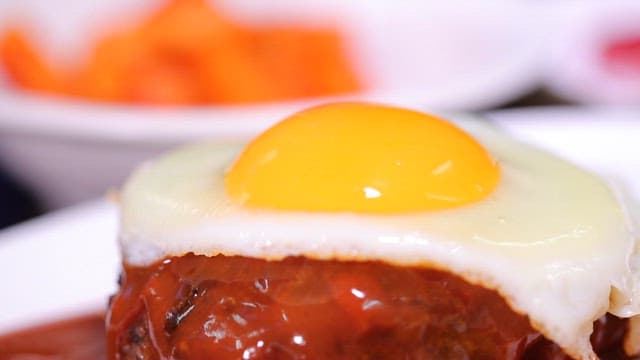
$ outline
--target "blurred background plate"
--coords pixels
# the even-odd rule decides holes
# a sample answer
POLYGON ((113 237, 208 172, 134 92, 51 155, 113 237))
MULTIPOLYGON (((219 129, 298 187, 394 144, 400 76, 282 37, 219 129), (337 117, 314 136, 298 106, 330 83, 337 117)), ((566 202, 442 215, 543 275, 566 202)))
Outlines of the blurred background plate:
MULTIPOLYGON (((114 292, 119 271, 119 256, 116 244, 117 216, 115 205, 104 201, 97 201, 56 212, 0 232, 0 269, 6 290, 0 298, 0 332, 32 323, 90 310, 104 309, 108 296, 114 292)), ((605 179, 626 190, 635 200, 630 199, 630 206, 637 211, 637 200, 640 196, 640 161, 635 150, 640 136, 640 110, 597 108, 580 109, 562 108, 542 108, 538 109, 489 112, 488 117, 520 139, 537 145, 603 175, 605 179)))
MULTIPOLYGON (((421 104, 430 108, 459 110, 484 109, 503 104, 530 91, 540 81, 542 39, 539 35, 539 8, 526 1, 465 2, 412 1, 399 4, 386 1, 348 2, 341 1, 243 0, 219 2, 221 6, 235 17, 249 21, 284 21, 298 23, 336 23, 345 29, 352 56, 368 88, 366 92, 339 99, 360 99, 399 104, 421 104)), ((291 112, 315 103, 337 99, 329 98, 246 106, 207 106, 162 110, 152 107, 99 105, 73 100, 40 97, 14 91, 0 85, 0 162, 41 197, 48 208, 56 208, 98 196, 108 188, 119 184, 134 165, 146 158, 183 142, 206 138, 223 141, 256 133, 291 112)), ((18 14, 34 24, 42 24, 41 46, 54 57, 64 54, 82 54, 93 40, 99 29, 109 25, 109 20, 125 21, 137 18, 149 11, 157 1, 128 1, 120 0, 80 1, 1 0, 0 5, 0 28, 18 14)))
POLYGON ((548 45, 545 57, 544 83, 549 90, 558 96, 575 103, 609 105, 623 105, 640 104, 640 2, 633 0, 613 0, 609 1, 590 0, 586 1, 546 1, 543 5, 549 10, 545 16, 548 45))

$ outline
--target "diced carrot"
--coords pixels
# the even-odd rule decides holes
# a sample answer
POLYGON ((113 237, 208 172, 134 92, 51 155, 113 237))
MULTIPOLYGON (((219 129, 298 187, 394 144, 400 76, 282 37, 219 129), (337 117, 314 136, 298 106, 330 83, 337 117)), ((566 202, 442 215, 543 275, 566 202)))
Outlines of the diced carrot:
POLYGON ((190 64, 177 58, 175 59, 165 56, 157 56, 144 59, 136 64, 136 70, 131 72, 128 85, 127 99, 135 103, 172 104, 179 104, 183 105, 205 103, 204 93, 200 87, 199 75, 190 64))
POLYGON ((278 98, 286 98, 312 96, 313 92, 309 85, 309 72, 312 68, 309 63, 304 62, 305 57, 301 50, 306 39, 302 33, 290 29, 270 28, 265 28, 253 33, 252 55, 256 60, 264 73, 268 74, 274 86, 274 92, 278 98))
POLYGON ((339 33, 326 29, 272 28, 265 28, 255 34, 255 55, 264 65, 265 71, 271 74, 278 82, 280 87, 284 89, 285 97, 308 96, 314 96, 352 92, 359 88, 358 82, 343 54, 339 33))
POLYGON ((124 32, 111 35, 101 40, 94 49, 87 63, 79 72, 73 84, 73 91, 75 95, 95 100, 110 101, 126 101, 128 84, 134 63, 145 56, 149 50, 141 39, 140 34, 136 32, 124 32))
POLYGON ((277 98, 272 90, 278 85, 267 74, 263 72, 256 61, 245 48, 238 44, 230 43, 225 46, 211 47, 203 62, 203 77, 207 88, 209 101, 216 103, 244 103, 273 100, 277 98))
POLYGON ((340 35, 336 31, 327 30, 308 33, 308 40, 302 45, 307 47, 306 53, 309 57, 305 60, 313 63, 313 69, 310 73, 316 75, 311 83, 315 84, 315 91, 314 95, 346 93, 358 90, 360 86, 357 78, 351 67, 346 56, 343 41, 340 35))
POLYGON ((65 93, 65 86, 62 77, 46 59, 40 54, 29 40, 24 31, 20 29, 12 29, 5 32, 0 41, 0 57, 10 81, 14 82, 17 86, 28 89, 50 93, 65 93))
POLYGON ((233 37, 238 34, 240 27, 224 17, 213 9, 206 0, 174 0, 167 3, 141 25, 140 30, 145 34, 146 40, 160 47, 190 52, 195 51, 212 43, 218 43, 230 41, 234 41, 233 37))
POLYGON ((22 33, 14 30, 6 33, 0 44, 0 55, 10 78, 17 86, 40 91, 63 93, 99 101, 163 104, 246 103, 349 92, 358 89, 360 85, 343 52, 340 35, 332 29, 308 29, 296 27, 251 27, 240 24, 222 15, 205 0, 170 0, 137 26, 120 30, 98 41, 85 64, 69 75, 58 72, 38 54, 22 33))

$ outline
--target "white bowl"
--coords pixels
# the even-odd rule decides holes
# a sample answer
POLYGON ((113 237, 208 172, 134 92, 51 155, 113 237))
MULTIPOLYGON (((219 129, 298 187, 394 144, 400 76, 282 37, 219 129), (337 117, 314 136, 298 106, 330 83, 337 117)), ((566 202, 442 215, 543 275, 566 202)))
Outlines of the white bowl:
MULTIPOLYGON (((512 100, 534 87, 540 78, 541 46, 536 31, 536 9, 525 2, 499 1, 478 4, 463 2, 411 1, 402 5, 384 1, 363 2, 271 0, 236 0, 222 3, 229 12, 248 21, 270 21, 287 17, 297 22, 338 22, 344 27, 357 68, 369 86, 369 91, 348 98, 399 104, 417 104, 430 108, 463 110, 487 108, 512 100)), ((309 105, 337 99, 328 98, 247 106, 216 106, 164 109, 151 107, 102 105, 67 99, 42 97, 9 89, 0 82, 0 162, 34 189, 50 207, 59 207, 97 196, 110 187, 117 187, 137 163, 178 144, 204 138, 226 141, 252 136, 284 116, 309 105)), ((43 26, 41 47, 54 56, 81 53, 92 40, 88 34, 94 34, 95 24, 126 9, 127 17, 135 17, 146 12, 154 1, 101 0, 89 2, 77 0, 6 0, 0 2, 0 26, 17 13, 26 13, 33 22, 43 26)))

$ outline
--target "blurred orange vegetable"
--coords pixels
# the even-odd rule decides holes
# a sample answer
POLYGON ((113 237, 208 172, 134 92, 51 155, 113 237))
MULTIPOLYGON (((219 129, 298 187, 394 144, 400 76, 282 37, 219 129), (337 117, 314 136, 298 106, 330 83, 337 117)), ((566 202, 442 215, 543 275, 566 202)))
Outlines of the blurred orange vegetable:
POLYGON ((4 35, 0 43, 0 55, 10 78, 17 86, 44 92, 64 92, 65 88, 63 77, 49 64, 41 57, 23 33, 17 30, 9 30, 4 35))
POLYGON ((337 30, 332 28, 313 29, 288 26, 250 26, 239 24, 217 12, 206 0, 171 0, 140 24, 113 32, 99 41, 84 64, 73 71, 62 71, 44 58, 29 41, 23 29, 9 29, 0 39, 0 58, 11 81, 20 88, 50 93, 55 93, 101 101, 160 104, 244 103, 336 94, 356 91, 362 87, 345 54, 343 40, 337 30))

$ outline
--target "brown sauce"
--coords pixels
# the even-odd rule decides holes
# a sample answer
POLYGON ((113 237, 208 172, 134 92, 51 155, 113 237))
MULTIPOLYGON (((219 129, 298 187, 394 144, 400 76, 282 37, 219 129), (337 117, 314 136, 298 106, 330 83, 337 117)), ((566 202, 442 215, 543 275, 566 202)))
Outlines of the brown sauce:
MULTIPOLYGON (((468 283, 449 273, 430 269, 397 267, 378 262, 350 262, 320 261, 297 257, 274 262, 240 257, 209 257, 188 255, 180 258, 170 258, 145 268, 125 267, 120 291, 114 298, 107 317, 108 354, 110 359, 445 359, 568 359, 560 348, 533 329, 525 316, 514 313, 497 293, 468 283)), ((591 344, 604 359, 627 359, 621 349, 627 322, 607 315, 596 322, 591 344)))

